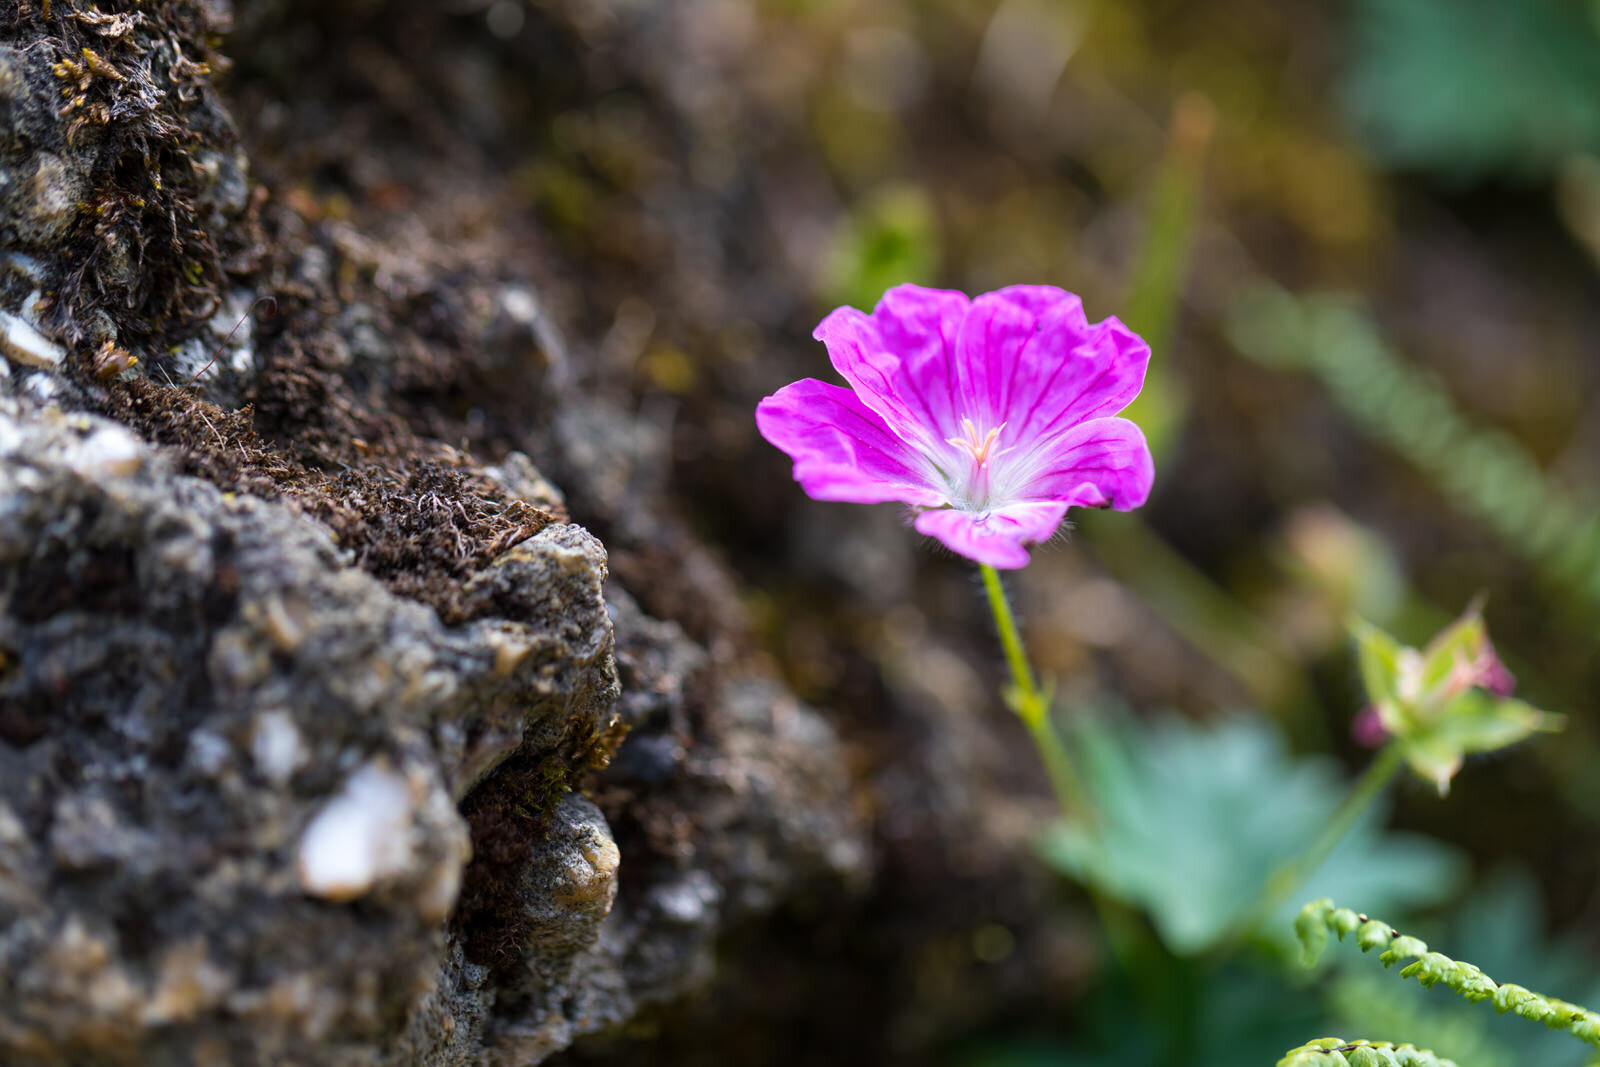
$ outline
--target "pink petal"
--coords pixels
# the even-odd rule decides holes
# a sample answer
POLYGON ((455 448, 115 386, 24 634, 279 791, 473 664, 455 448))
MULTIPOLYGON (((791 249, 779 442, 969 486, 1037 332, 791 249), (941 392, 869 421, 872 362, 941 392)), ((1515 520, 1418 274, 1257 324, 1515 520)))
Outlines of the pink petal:
POLYGON ((1023 499, 1058 501, 1070 506, 1109 507, 1126 511, 1145 504, 1153 483, 1153 459, 1141 428, 1127 419, 1108 417, 1076 424, 1038 447, 1035 469, 1018 471, 1022 484, 1014 493, 1023 499))
POLYGON ((907 399, 907 409, 934 428, 938 441, 959 435, 963 406, 958 399, 954 357, 961 327, 972 301, 961 292, 903 285, 888 289, 871 315, 886 349, 899 357, 900 365, 888 385, 907 399))
POLYGON ((949 508, 926 511, 918 515, 913 524, 917 531, 937 539, 954 552, 971 559, 1001 569, 1018 569, 1030 562, 1026 546, 1048 540, 1059 526, 1067 510, 1068 504, 1052 502, 1034 502, 1010 505, 981 512, 949 508))
POLYGON ((794 477, 813 499, 866 503, 901 501, 918 506, 935 507, 946 503, 944 496, 929 486, 919 455, 889 430, 881 417, 849 390, 812 379, 802 379, 759 401, 756 413, 757 428, 766 439, 794 459, 794 477))
POLYGON ((865 404, 882 416, 893 432, 909 441, 935 446, 958 432, 962 407, 955 398, 956 383, 952 360, 960 328, 970 302, 959 292, 904 285, 888 290, 871 315, 843 306, 827 316, 813 334, 826 345, 834 367, 855 389, 865 404))
POLYGON ((982 429, 1006 423, 1003 444, 1027 448, 1030 441, 1058 434, 1076 423, 1116 414, 1134 399, 1141 389, 1149 356, 1148 346, 1113 317, 1093 326, 1087 324, 1078 297, 1048 286, 1015 286, 977 297, 964 323, 957 350, 957 374, 963 394, 975 410, 967 412, 982 429))
POLYGON ((864 404, 878 415, 891 432, 912 443, 928 447, 936 440, 931 418, 895 385, 901 374, 901 359, 888 349, 876 323, 870 316, 852 307, 841 307, 827 315, 814 332, 814 337, 824 343, 835 368, 853 388, 864 404))
POLYGON ((1478 676, 1477 684, 1493 695, 1502 698, 1509 698, 1514 694, 1516 687, 1516 678, 1499 657, 1491 641, 1485 635, 1477 663, 1478 676))

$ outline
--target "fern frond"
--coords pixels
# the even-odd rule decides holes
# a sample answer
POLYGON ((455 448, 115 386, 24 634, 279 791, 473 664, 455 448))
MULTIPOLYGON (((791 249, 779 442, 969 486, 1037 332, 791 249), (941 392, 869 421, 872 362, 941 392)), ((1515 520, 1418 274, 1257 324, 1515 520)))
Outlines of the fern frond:
POLYGON ((1266 365, 1302 368, 1318 376, 1334 400, 1368 435, 1382 441, 1429 476, 1461 512, 1473 516, 1531 563, 1557 591, 1576 594, 1592 610, 1600 610, 1600 514, 1548 476, 1528 449, 1506 432, 1478 424, 1463 414, 1435 376, 1410 364, 1384 342, 1370 315, 1335 297, 1301 297, 1264 285, 1231 309, 1229 336, 1245 355, 1266 365))
POLYGON ((1511 1051, 1510 1047, 1490 1031, 1496 1017, 1456 998, 1401 996, 1389 974, 1358 969, 1340 975, 1326 992, 1325 1003, 1340 1027, 1358 1028, 1364 1033, 1403 1039, 1421 1047, 1429 1048, 1471 1067, 1520 1067, 1531 1059, 1511 1051))
POLYGON ((1408 1044, 1396 1045, 1391 1043, 1360 1040, 1345 1041, 1339 1038, 1330 1037, 1317 1039, 1286 1053, 1278 1062, 1277 1067, 1457 1067, 1454 1061, 1440 1057, 1430 1051, 1416 1048, 1408 1044))
POLYGON ((1390 1045, 1389 1041, 1349 1041, 1336 1037, 1321 1037, 1285 1052, 1277 1067, 1456 1067, 1456 1061, 1409 1045, 1390 1045))
POLYGON ((1600 1015, 1582 1006, 1537 993, 1515 984, 1496 982, 1475 965, 1432 952, 1422 940, 1401 934, 1388 924, 1345 908, 1336 908, 1331 900, 1321 899, 1307 904, 1296 917, 1295 928, 1303 950, 1303 960, 1308 966, 1320 956, 1327 943, 1329 931, 1342 939, 1350 933, 1364 952, 1381 948, 1380 960, 1386 968, 1405 959, 1413 960, 1399 971, 1400 978, 1414 978, 1425 987, 1443 984, 1471 1003, 1491 1001, 1498 1013, 1512 1012, 1523 1018, 1566 1032, 1600 1050, 1600 1015))

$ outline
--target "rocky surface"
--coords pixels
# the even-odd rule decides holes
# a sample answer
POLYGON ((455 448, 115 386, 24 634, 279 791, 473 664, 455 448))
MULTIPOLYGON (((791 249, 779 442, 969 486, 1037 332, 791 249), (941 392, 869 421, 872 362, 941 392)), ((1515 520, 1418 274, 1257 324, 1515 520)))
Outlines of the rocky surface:
MULTIPOLYGON (((642 420, 580 389, 532 268, 509 267, 527 234, 463 221, 483 190, 457 172, 433 178, 431 211, 358 218, 307 193, 257 94, 243 103, 266 165, 256 177, 215 82, 232 13, 224 2, 168 0, 107 12, 58 0, 11 5, 0 29, 0 647, 0 1059, 8 1063, 528 1064, 706 980, 719 936, 814 885, 859 880, 869 856, 834 730, 780 686, 749 650, 731 579, 656 500, 661 434, 642 420), (567 514, 571 503, 627 552, 627 571, 608 580, 607 549, 567 514), (270 294, 277 315, 250 311, 270 294)), ((285 11, 265 4, 248 13, 266 65, 285 11)), ((371 53, 357 71, 400 93, 371 53)))

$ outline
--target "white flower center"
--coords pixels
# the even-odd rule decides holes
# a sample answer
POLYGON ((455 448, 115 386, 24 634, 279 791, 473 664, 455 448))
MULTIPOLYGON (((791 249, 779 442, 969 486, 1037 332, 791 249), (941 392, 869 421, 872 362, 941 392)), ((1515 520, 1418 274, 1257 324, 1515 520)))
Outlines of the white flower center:
POLYGON ((1005 427, 1005 422, 984 432, 969 418, 962 418, 963 436, 946 439, 957 451, 956 471, 945 476, 955 504, 971 509, 979 509, 989 506, 992 495, 994 460, 1012 449, 996 447, 998 438, 1005 427), (962 472, 963 461, 966 469, 962 472))

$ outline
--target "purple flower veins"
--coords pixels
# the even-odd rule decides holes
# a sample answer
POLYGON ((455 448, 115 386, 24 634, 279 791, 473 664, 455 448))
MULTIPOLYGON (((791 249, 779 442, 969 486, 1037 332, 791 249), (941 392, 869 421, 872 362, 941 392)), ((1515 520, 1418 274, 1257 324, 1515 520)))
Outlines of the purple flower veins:
POLYGON ((970 299, 963 293, 904 285, 889 290, 870 315, 846 306, 831 312, 814 333, 851 389, 804 378, 761 400, 755 416, 762 436, 794 459, 794 477, 814 499, 867 503, 901 501, 915 509, 914 527, 968 558, 999 568, 1020 568, 1028 562, 1027 546, 1051 538, 1070 506, 1134 508, 1146 502, 1153 478, 1153 461, 1140 428, 1116 415, 1139 394, 1149 358, 1148 346, 1114 317, 1090 326, 1075 295, 1049 286, 1013 286, 970 299))

